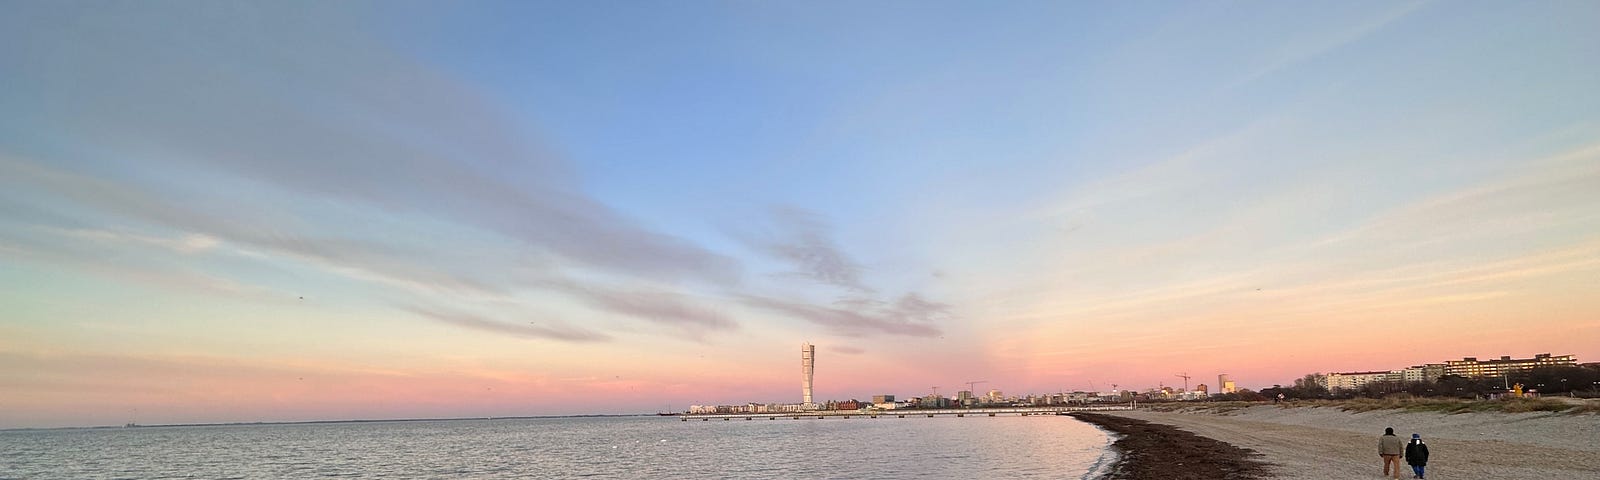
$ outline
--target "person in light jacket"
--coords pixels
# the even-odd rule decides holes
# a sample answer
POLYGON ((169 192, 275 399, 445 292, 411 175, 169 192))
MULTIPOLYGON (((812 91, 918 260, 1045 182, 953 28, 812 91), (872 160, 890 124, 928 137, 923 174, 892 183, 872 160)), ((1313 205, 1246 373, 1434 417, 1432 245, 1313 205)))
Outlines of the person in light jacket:
POLYGON ((1392 464, 1393 478, 1400 479, 1400 458, 1404 452, 1404 442, 1394 434, 1394 429, 1391 427, 1385 429, 1385 434, 1379 437, 1379 453, 1383 463, 1383 472, 1384 476, 1390 475, 1392 464))
POLYGON ((1429 455, 1428 447, 1422 441, 1419 434, 1414 433, 1410 442, 1405 448, 1405 457, 1406 461, 1413 469, 1415 479, 1424 479, 1425 475, 1424 471, 1429 455))

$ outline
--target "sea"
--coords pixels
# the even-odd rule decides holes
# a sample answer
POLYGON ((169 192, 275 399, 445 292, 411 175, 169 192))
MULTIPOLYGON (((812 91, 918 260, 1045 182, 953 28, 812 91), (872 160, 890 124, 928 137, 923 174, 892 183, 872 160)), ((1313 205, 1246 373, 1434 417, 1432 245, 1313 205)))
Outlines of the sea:
POLYGON ((702 478, 775 479, 812 478, 1012 478, 1090 479, 1101 478, 1115 461, 1108 434, 1091 425, 1063 416, 906 417, 827 418, 684 421, 674 417, 594 417, 188 426, 0 431, 0 479, 274 479, 341 478, 429 479, 577 478, 582 477, 662 479, 702 478))

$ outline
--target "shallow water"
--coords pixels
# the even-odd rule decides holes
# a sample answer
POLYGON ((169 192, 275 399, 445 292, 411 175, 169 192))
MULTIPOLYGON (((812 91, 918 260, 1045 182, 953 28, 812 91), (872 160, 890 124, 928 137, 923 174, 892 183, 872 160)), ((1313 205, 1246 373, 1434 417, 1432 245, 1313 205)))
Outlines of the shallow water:
POLYGON ((1065 416, 916 418, 690 421, 658 417, 521 419, 51 430, 0 432, 0 478, 146 479, 151 478, 565 478, 570 477, 689 478, 1093 478, 1108 460, 1108 436, 1096 428, 1065 416))

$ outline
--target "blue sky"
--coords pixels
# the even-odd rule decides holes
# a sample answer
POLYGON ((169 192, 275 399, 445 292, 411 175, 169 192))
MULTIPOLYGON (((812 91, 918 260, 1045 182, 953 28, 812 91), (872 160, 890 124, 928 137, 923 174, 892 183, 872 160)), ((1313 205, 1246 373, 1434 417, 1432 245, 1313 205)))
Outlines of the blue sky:
POLYGON ((793 348, 808 339, 839 362, 819 395, 861 398, 986 377, 1010 392, 1087 388, 1089 383, 1155 386, 1175 372, 1230 372, 1245 386, 1269 386, 1314 371, 1390 368, 1460 356, 1542 353, 1596 355, 1600 252, 1600 60, 1594 3, 1412 2, 1129 4, 911 2, 874 4, 415 2, 362 3, 18 2, 0 24, 0 345, 6 425, 121 423, 131 407, 166 421, 648 411, 664 403, 786 401, 792 392, 793 348), (1370 331, 1395 331, 1395 341, 1372 342, 1370 331))

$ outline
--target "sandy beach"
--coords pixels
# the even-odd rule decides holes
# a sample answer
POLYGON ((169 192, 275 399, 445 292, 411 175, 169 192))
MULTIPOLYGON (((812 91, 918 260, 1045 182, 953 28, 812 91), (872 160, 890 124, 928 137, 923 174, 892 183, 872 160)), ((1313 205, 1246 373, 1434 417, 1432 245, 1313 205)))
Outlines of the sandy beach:
MULTIPOLYGON (((1404 438, 1418 432, 1430 446, 1431 456, 1427 473, 1428 479, 1600 479, 1600 414, 1571 415, 1545 412, 1525 413, 1421 413, 1392 410, 1352 413, 1329 407, 1282 407, 1265 405, 1218 413, 1206 410, 1169 412, 1138 411, 1110 413, 1120 416, 1164 424, 1255 451, 1268 466, 1272 478, 1319 480, 1381 478, 1381 465, 1376 450, 1377 439, 1385 427, 1392 427, 1404 438)), ((1400 478, 1412 478, 1408 467, 1400 478)))

